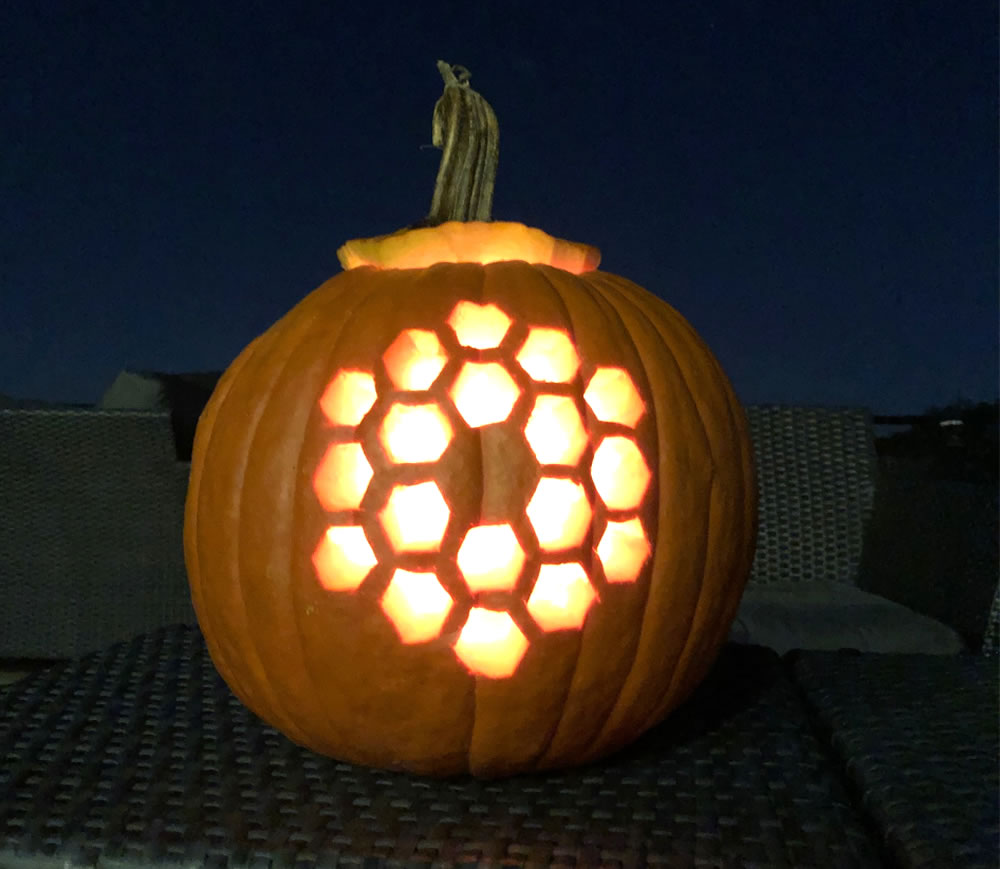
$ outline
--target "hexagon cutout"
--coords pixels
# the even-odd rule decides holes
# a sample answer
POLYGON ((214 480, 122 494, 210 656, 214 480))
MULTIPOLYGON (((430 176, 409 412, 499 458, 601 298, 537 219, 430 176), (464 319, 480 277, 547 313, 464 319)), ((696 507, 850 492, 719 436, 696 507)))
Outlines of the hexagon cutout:
POLYGON ((542 477, 525 509, 542 549, 550 552, 575 547, 582 543, 588 532, 592 516, 592 508, 582 484, 567 479, 542 477))
POLYGON ((510 524, 475 526, 468 531, 457 553, 457 565, 472 594, 491 591, 511 591, 515 588, 525 561, 525 554, 510 524))
POLYGON ((482 363, 466 362, 462 367, 450 393, 453 401, 460 414, 471 427, 475 428, 504 421, 508 417, 520 393, 520 389, 506 369, 499 363, 494 362, 482 363))
POLYGON ((478 349, 498 348, 513 321, 498 307, 494 304, 481 305, 466 301, 461 301, 456 305, 448 319, 449 324, 455 332, 459 345, 478 349))
POLYGON ((381 600, 382 609, 395 627, 403 643, 408 644, 426 642, 438 636, 453 604, 451 597, 438 580, 434 573, 409 571, 397 568, 381 600))
POLYGON ((327 530, 313 554, 312 561, 321 585, 328 591, 353 591, 358 588, 376 564, 377 560, 361 526, 330 526, 327 530))
POLYGON ((388 374, 393 383, 398 389, 412 391, 428 390, 447 362, 447 356, 436 334, 430 330, 410 329, 400 333, 383 355, 383 360, 388 374))
POLYGON ((575 347, 567 334, 559 329, 537 327, 529 330, 528 336, 517 356, 517 361, 533 380, 540 382, 550 382, 565 383, 572 381, 578 371, 580 363, 575 347))
POLYGON ((396 463, 415 463, 436 461, 448 446, 453 434, 451 424, 436 404, 410 405, 396 403, 391 406, 380 427, 380 440, 390 460, 396 463))
POLYGON ((540 464, 576 465, 587 446, 588 436, 578 409, 572 398, 565 396, 543 394, 538 396, 525 428, 525 436, 540 464))
POLYGON ((606 578, 609 583, 630 583, 636 580, 651 552, 651 546, 639 519, 634 518, 621 522, 609 521, 596 550, 598 556, 603 566, 606 578))
POLYGON ((455 654, 471 673, 491 678, 507 678, 515 672, 529 645, 527 640, 508 612, 473 607, 454 645, 455 654))
POLYGON ((630 427, 634 427, 645 411, 645 405, 629 374, 621 368, 604 367, 596 370, 585 391, 584 398, 598 419, 604 422, 617 423, 630 427))
POLYGON ((341 370, 329 383, 320 399, 320 406, 327 419, 335 425, 357 426, 375 402, 376 390, 373 376, 365 371, 341 370))
POLYGON ((357 443, 342 443, 329 446, 320 462, 313 479, 313 487, 322 506, 329 511, 358 509, 373 475, 372 469, 365 456, 361 445, 357 443))
POLYGON ((541 566, 538 577, 527 603, 527 608, 530 614, 543 630, 552 631, 581 628, 591 605, 596 598, 596 592, 590 583, 583 567, 578 563, 546 564, 541 566))
POLYGON ((379 519, 395 552, 427 552, 439 550, 449 519, 449 509, 437 485, 433 481, 413 485, 398 485, 393 488, 385 506, 379 514, 379 519))
POLYGON ((618 510, 634 509, 641 503, 650 481, 650 471, 642 454, 635 442, 629 438, 621 436, 611 436, 603 439, 595 452, 592 465, 592 476, 596 489, 609 509, 618 510))

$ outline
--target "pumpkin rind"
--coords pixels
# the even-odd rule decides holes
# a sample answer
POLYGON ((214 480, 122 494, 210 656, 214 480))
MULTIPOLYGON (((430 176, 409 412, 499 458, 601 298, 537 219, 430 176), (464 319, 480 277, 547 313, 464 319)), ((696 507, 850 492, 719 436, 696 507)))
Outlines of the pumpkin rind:
MULTIPOLYGON (((444 262, 420 268, 397 268, 391 255, 382 268, 352 267, 323 284, 244 350, 225 374, 201 417, 194 446, 185 524, 185 553, 195 608, 214 663, 240 700, 303 746, 353 762, 438 775, 462 773, 491 776, 584 763, 616 750, 659 721, 688 696, 710 666, 729 630, 752 560, 756 520, 756 495, 749 437, 743 411, 718 363, 684 319, 668 305, 622 277, 586 269, 580 274, 528 261, 444 262), (462 624, 452 613, 439 640, 405 646, 378 604, 391 576, 383 539, 370 541, 380 562, 355 593, 327 592, 318 581, 310 556, 330 521, 312 489, 312 476, 332 434, 319 402, 336 371, 372 370, 383 391, 389 388, 379 360, 396 336, 406 329, 430 329, 448 339, 446 319, 461 301, 496 305, 514 321, 501 352, 509 355, 531 326, 563 329, 577 349, 584 384, 599 366, 626 370, 647 406, 632 435, 653 474, 638 514, 650 539, 652 553, 634 583, 600 583, 582 629, 545 633, 521 613, 529 648, 512 676, 503 680, 471 675, 450 648, 462 624)), ((466 527, 481 523, 509 521, 520 539, 532 536, 522 507, 542 474, 521 431, 531 409, 523 395, 508 423, 469 430, 456 414, 454 438, 433 472, 452 515, 444 546, 453 562, 466 527)), ((360 507, 368 522, 387 496, 382 455, 365 446, 376 475, 360 507)), ((580 555, 590 577, 601 576, 596 548, 602 517, 597 516, 580 555)), ((375 443, 378 417, 389 401, 380 397, 356 435, 366 444, 375 443)), ((443 407, 456 362, 449 364, 429 392, 443 407)), ((442 583, 461 582, 457 568, 442 583)))

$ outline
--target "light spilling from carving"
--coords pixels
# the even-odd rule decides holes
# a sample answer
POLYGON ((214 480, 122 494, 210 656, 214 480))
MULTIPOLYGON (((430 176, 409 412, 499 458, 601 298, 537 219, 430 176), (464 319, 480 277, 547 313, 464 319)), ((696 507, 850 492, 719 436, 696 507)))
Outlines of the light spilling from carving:
POLYGON ((581 628, 591 605, 597 596, 583 568, 579 563, 542 564, 532 592, 527 602, 527 608, 530 614, 543 630, 550 631, 581 628))
POLYGON ((432 330, 411 329, 401 332, 382 357, 388 374, 394 385, 400 390, 419 391, 429 389, 446 364, 447 358, 438 338, 432 330))
POLYGON ((525 554, 509 524, 478 525, 468 531, 457 554, 457 564, 471 592, 475 593, 493 591, 511 591, 515 588, 525 560, 525 554))
POLYGON ((344 370, 338 373, 336 377, 329 383, 320 399, 320 406, 327 419, 335 425, 357 426, 375 403, 376 391, 374 380, 371 374, 359 371, 344 370))
POLYGON ((592 465, 592 476, 596 489, 609 509, 616 510, 626 510, 638 507, 644 496, 650 480, 650 471, 637 445, 631 439, 620 436, 611 436, 603 439, 595 452, 592 465))
POLYGON ((475 428, 504 421, 508 417, 520 393, 519 388, 503 365, 495 362, 483 363, 465 362, 451 390, 451 397, 460 414, 471 427, 475 428))
POLYGON ((328 511, 353 510, 359 507, 373 474, 372 469, 366 458, 361 445, 357 443, 332 444, 326 451, 317 468, 313 481, 314 490, 322 506, 328 511))
POLYGON ((321 508, 331 514, 310 558, 320 587, 332 593, 360 593, 392 574, 378 603, 404 644, 438 642, 473 676, 500 680, 514 674, 530 647, 528 633, 581 630, 599 595, 588 571, 601 573, 608 584, 636 583, 652 559, 652 545, 638 513, 653 477, 634 430, 648 409, 630 373, 620 366, 597 367, 583 386, 580 358, 567 330, 529 324, 516 328, 513 319, 495 303, 457 302, 440 328, 403 328, 381 356, 383 370, 337 370, 318 400, 328 444, 313 474, 313 488, 321 508), (511 429, 496 429, 497 443, 512 446, 511 460, 524 461, 530 448, 539 477, 521 516, 499 516, 481 525, 454 521, 438 480, 456 479, 462 470, 446 465, 452 443, 460 440, 459 463, 476 453, 476 429, 503 423, 511 429))
POLYGON ((542 549, 549 552, 572 548, 581 544, 588 533, 592 516, 592 509, 583 486, 573 480, 558 478, 541 478, 526 510, 528 516, 542 549))
POLYGON ((319 579, 324 588, 330 591, 353 591, 359 587, 373 567, 377 564, 377 560, 362 528, 358 526, 331 526, 327 530, 313 554, 312 560, 319 579))
POLYGON ((390 459, 396 463, 415 463, 436 461, 445 450, 452 437, 452 427, 437 404, 407 405, 396 403, 390 408, 383 421, 380 430, 380 439, 390 459))
POLYGON ((630 427, 634 427, 643 414, 645 406, 629 374, 620 368, 603 367, 596 370, 585 391, 584 398, 598 419, 604 422, 617 423, 630 427))
POLYGON ((528 641, 513 620, 508 612, 473 607, 454 647, 455 654, 471 673, 497 679, 511 676, 516 670, 528 647, 528 641))
POLYGON ((602 564, 607 581, 611 583, 628 583, 636 580, 651 552, 651 546, 639 519, 634 518, 621 522, 609 521, 596 550, 598 556, 602 564))
POLYGON ((480 305, 466 301, 457 303, 447 321, 456 334, 458 342, 463 346, 479 349, 491 349, 500 345, 512 322, 504 312, 494 304, 480 305))
POLYGON ((517 361, 533 380, 540 382, 567 383, 573 380, 579 368, 580 362, 575 347, 566 333, 557 329, 537 327, 529 330, 528 337, 516 357, 517 361))
POLYGON ((439 550, 449 519, 449 509, 437 485, 432 481, 409 486, 399 484, 393 488, 385 506, 379 514, 380 521, 395 552, 429 552, 439 550))
POLYGON ((587 434, 581 416, 573 399, 567 396, 551 395, 539 395, 525 427, 525 436, 539 462, 545 464, 575 465, 587 447, 587 434))
POLYGON ((408 644, 426 642, 435 638, 439 635, 453 603, 449 594, 441 585, 434 573, 409 571, 397 568, 381 600, 381 607, 396 629, 402 641, 408 644))

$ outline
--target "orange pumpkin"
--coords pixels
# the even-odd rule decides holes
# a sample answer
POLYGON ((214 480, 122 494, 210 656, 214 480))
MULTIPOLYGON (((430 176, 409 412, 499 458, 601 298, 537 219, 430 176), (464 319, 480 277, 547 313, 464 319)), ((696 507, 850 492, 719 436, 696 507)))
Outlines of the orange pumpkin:
POLYGON ((431 774, 499 775, 586 763, 618 749, 664 718, 703 678, 725 639, 750 569, 757 515, 752 456, 745 416, 715 358, 674 309, 624 278, 597 270, 598 252, 515 223, 451 222, 346 244, 338 253, 345 270, 314 291, 242 352, 225 374, 201 417, 194 446, 185 524, 185 552, 195 610, 216 668, 246 706, 301 745, 352 762, 431 774))

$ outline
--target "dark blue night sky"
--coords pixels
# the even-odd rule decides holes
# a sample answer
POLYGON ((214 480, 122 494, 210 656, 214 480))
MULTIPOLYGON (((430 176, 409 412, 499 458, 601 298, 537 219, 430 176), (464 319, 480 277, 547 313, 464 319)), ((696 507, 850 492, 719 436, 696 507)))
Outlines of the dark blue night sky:
POLYGON ((602 248, 604 268, 640 282, 684 313, 716 352, 745 402, 861 404, 883 413, 915 412, 956 399, 991 400, 998 394, 997 9, 995 0, 817 0, 811 3, 741 0, 652 4, 503 2, 345 4, 336 2, 180 3, 162 0, 84 3, 7 0, 0 10, 0 139, 3 231, 0 235, 0 394, 57 401, 95 402, 122 368, 176 372, 225 368, 241 348, 339 267, 334 251, 346 239, 391 231, 426 214, 440 156, 429 146, 431 114, 442 87, 435 60, 463 64, 499 116, 501 143, 494 214, 602 248))

